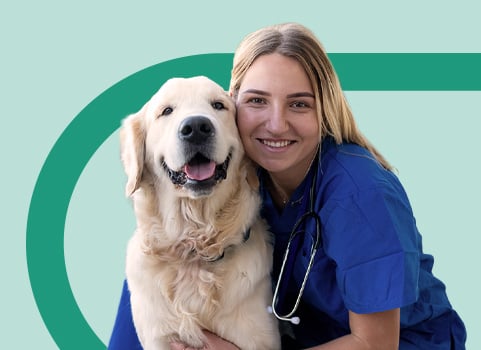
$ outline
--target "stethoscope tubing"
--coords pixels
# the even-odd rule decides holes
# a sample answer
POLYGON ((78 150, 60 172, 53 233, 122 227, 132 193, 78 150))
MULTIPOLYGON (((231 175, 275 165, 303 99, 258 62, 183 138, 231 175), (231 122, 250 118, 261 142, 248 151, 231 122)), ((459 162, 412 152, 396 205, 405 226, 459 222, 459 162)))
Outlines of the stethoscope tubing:
POLYGON ((299 317, 292 317, 298 308, 317 252, 322 243, 321 230, 321 221, 319 215, 314 210, 314 191, 317 179, 318 165, 314 162, 315 169, 309 193, 309 210, 303 214, 301 216, 296 222, 291 232, 286 249, 284 253, 283 259, 278 279, 275 287, 271 306, 269 309, 278 320, 288 321, 295 324, 299 324, 300 320, 299 317), (316 231, 316 235, 311 245, 310 256, 306 271, 294 305, 291 311, 287 314, 281 315, 277 312, 276 307, 278 303, 279 291, 284 275, 286 264, 288 260, 292 242, 297 235, 306 232, 303 230, 299 230, 300 224, 305 224, 307 218, 312 217, 315 221, 316 231))

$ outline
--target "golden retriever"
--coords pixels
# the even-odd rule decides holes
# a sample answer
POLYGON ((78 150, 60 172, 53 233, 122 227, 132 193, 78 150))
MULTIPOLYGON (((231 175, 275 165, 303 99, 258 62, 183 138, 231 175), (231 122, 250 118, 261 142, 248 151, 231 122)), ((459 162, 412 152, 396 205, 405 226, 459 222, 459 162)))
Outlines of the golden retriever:
POLYGON ((194 348, 201 348, 205 340, 202 330, 208 330, 235 344, 242 349, 280 349, 277 322, 267 309, 272 297, 270 273, 272 265, 272 240, 259 214, 260 200, 255 170, 245 156, 235 122, 235 104, 221 87, 206 77, 170 78, 139 111, 124 120, 120 131, 122 161, 127 175, 126 194, 132 197, 137 224, 136 230, 128 245, 126 261, 126 275, 130 291, 134 324, 144 350, 169 349, 170 341, 181 341, 194 348))

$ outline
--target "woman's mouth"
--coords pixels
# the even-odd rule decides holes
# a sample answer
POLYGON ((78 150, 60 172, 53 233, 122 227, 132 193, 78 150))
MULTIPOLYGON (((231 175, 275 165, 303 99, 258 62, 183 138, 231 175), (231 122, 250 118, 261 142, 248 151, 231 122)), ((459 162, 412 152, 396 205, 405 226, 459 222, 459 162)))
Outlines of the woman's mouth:
POLYGON ((294 143, 294 141, 286 140, 273 140, 259 139, 260 142, 265 145, 272 148, 281 148, 286 147, 293 143, 294 143))

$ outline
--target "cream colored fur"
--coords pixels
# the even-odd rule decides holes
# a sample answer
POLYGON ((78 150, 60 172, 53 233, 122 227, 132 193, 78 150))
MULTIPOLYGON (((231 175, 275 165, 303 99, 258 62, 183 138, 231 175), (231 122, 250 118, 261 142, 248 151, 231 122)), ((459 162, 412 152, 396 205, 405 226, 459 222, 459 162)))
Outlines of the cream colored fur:
POLYGON ((142 109, 124 120, 121 130, 121 154, 127 177, 126 193, 133 199, 137 228, 128 245, 126 263, 126 275, 130 291, 134 323, 144 350, 169 349, 169 341, 180 340, 195 348, 202 348, 204 341, 203 329, 209 330, 232 342, 242 349, 280 349, 277 321, 266 310, 272 299, 270 275, 272 254, 271 239, 259 214, 260 199, 257 191, 258 183, 253 167, 245 157, 235 123, 235 107, 231 99, 219 85, 204 77, 168 80, 142 109), (199 194, 192 190, 172 183, 162 165, 162 160, 171 170, 181 170, 186 161, 178 131, 181 123, 186 117, 199 115, 207 117, 215 127, 215 146, 212 154, 219 165, 232 153, 226 179, 217 183, 209 193, 199 194), (221 102, 226 108, 219 110, 212 107, 214 102, 221 102), (250 236, 245 242, 245 235, 250 228, 250 236), (172 108, 172 113, 165 112, 167 107, 172 108))

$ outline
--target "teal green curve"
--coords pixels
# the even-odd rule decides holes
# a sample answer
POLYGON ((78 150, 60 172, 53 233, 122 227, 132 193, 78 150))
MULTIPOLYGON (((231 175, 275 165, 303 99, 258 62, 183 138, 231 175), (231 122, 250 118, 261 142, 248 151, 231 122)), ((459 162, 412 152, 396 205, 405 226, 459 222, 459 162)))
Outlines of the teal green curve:
MULTIPOLYGON (((118 129, 120 122, 125 116, 138 110, 168 77, 206 75, 228 89, 233 55, 228 53, 189 56, 167 61, 142 70, 115 84, 96 98, 77 115, 62 133, 48 155, 39 174, 31 199, 27 222, 26 237, 26 256, 31 287, 38 309, 49 332, 60 349, 105 350, 106 346, 92 330, 77 304, 70 286, 66 269, 64 251, 64 228, 68 206, 75 186, 83 169, 96 151, 108 137, 118 129)), ((447 90, 466 91, 481 90, 481 54, 346 54, 329 54, 340 77, 344 90, 436 90, 447 90)))

